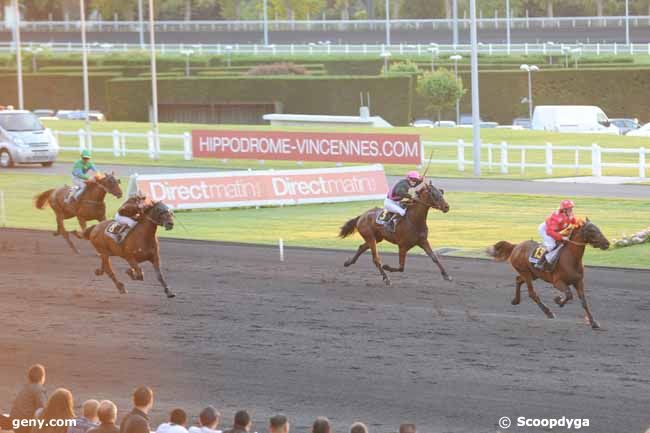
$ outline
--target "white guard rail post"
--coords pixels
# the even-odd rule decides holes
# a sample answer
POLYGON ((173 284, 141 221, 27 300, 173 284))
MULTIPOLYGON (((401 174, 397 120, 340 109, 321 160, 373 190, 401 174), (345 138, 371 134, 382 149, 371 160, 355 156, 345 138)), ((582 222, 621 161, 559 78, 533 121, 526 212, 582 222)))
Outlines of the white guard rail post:
POLYGON ((601 154, 599 146, 595 142, 592 145, 592 175, 598 177, 602 177, 601 154))
POLYGON ((113 129, 112 134, 113 154, 115 157, 119 157, 121 154, 121 150, 120 135, 119 131, 113 129))
POLYGON ((504 140, 501 144, 500 154, 501 158, 501 173, 503 174, 507 174, 508 172, 508 146, 507 144, 504 140))
POLYGON ((545 171, 547 175, 552 175, 553 171, 553 148, 551 143, 546 143, 545 154, 546 163, 545 164, 545 171))
POLYGON ((646 177, 646 170, 645 168, 646 164, 646 160, 645 156, 646 152, 645 148, 640 148, 639 151, 639 177, 643 179, 644 178, 646 177))
POLYGON ((183 135, 184 160, 191 160, 193 159, 193 155, 192 140, 190 133, 186 132, 183 135))
POLYGON ((462 172, 465 171, 465 144, 464 142, 461 138, 459 141, 458 139, 457 152, 457 158, 458 170, 462 172))

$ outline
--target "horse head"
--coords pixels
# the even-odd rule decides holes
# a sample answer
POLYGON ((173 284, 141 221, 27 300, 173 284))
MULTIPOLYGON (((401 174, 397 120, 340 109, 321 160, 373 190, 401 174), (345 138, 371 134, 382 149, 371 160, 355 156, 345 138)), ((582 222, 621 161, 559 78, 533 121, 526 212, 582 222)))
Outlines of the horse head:
POLYGON ((602 250, 607 250, 611 244, 608 240, 603 234, 600 229, 587 218, 586 217, 586 221, 581 221, 577 230, 576 230, 581 236, 584 240, 585 243, 602 250))
POLYGON ((121 181, 117 178, 113 172, 105 174, 95 176, 96 183, 100 185, 106 191, 114 196, 118 199, 122 197, 123 193, 120 186, 121 181))
POLYGON ((153 202, 151 206, 144 212, 150 218, 152 222, 159 226, 163 226, 167 230, 171 230, 174 225, 174 215, 171 209, 161 201, 156 201, 158 202, 153 202))
POLYGON ((449 205, 444 198, 444 190, 436 188, 431 181, 427 182, 423 182, 422 185, 417 192, 418 197, 420 201, 432 208, 438 209, 444 213, 447 213, 450 209, 449 205))

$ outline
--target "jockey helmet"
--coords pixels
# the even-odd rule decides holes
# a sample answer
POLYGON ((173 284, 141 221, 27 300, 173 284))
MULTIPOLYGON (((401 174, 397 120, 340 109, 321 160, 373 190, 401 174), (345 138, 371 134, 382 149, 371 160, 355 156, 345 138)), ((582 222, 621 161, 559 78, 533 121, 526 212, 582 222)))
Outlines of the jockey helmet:
POLYGON ((89 150, 85 149, 81 152, 81 158, 84 159, 89 159, 91 158, 91 154, 89 150))
POLYGON ((574 202, 571 200, 564 200, 561 202, 560 209, 562 210, 566 210, 574 208, 574 202))
POLYGON ((406 178, 410 180, 414 180, 421 181, 422 179, 418 171, 411 171, 407 174, 406 178))

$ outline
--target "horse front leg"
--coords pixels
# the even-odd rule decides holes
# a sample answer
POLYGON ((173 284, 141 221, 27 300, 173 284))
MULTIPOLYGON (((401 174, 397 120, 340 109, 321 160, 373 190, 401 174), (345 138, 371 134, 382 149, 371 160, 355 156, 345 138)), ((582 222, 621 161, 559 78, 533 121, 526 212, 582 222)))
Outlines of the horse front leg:
POLYGON ((582 303, 583 308, 593 329, 601 329, 599 324, 593 317, 590 308, 586 299, 584 287, 584 282, 582 279, 577 283, 575 285, 577 294, 582 303))
POLYGON ((174 298, 176 295, 170 289, 162 275, 160 268, 160 261, 159 252, 155 250, 153 257, 150 261, 152 264, 156 273, 157 278, 160 283, 163 287, 164 291, 168 298, 174 298))
POLYGON ((408 250, 407 248, 401 245, 399 245, 399 268, 394 268, 388 265, 383 265, 383 269, 390 272, 403 272, 405 268, 405 261, 408 250))
POLYGON ((570 287, 565 282, 561 281, 557 281, 553 283, 553 286, 565 294, 564 299, 560 296, 555 296, 554 300, 559 307, 563 307, 565 304, 573 299, 573 296, 570 287))
POLYGON ((426 253, 438 267, 443 277, 447 281, 452 281, 452 278, 447 272, 443 266, 440 259, 439 254, 434 251, 431 247, 427 239, 423 239, 419 244, 419 245, 426 253))
POLYGON ((524 278, 527 285, 529 297, 532 299, 545 314, 549 319, 555 318, 554 314, 541 300, 536 292, 532 283, 532 278, 530 275, 524 278))
POLYGON ((521 298, 521 287, 525 281, 524 280, 519 274, 516 278, 515 295, 512 301, 511 302, 512 305, 516 305, 520 304, 521 298))
POLYGON ((77 218, 79 225, 81 229, 80 231, 74 231, 70 232, 73 233, 77 238, 82 239, 83 239, 83 234, 85 231, 87 227, 87 222, 85 219, 78 216, 77 218))
POLYGON ((122 294, 126 294, 127 291, 123 283, 118 280, 112 267, 109 256, 105 254, 101 255, 102 265, 102 269, 111 279, 114 283, 118 290, 122 294))
POLYGON ((127 259, 127 263, 128 262, 130 267, 126 272, 129 277, 133 280, 138 280, 143 281, 144 279, 144 275, 142 270, 139 264, 136 260, 132 258, 133 259, 127 259))

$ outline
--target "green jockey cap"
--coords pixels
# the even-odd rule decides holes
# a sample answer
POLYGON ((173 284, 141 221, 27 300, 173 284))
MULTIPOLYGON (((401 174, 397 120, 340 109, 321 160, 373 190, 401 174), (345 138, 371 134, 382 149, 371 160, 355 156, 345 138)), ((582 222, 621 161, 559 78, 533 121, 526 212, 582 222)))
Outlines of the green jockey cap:
POLYGON ((81 152, 81 158, 84 159, 91 159, 91 154, 89 150, 85 149, 81 152))

